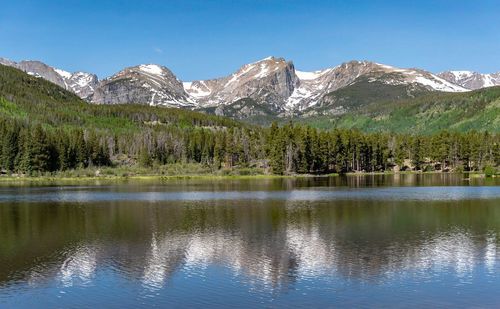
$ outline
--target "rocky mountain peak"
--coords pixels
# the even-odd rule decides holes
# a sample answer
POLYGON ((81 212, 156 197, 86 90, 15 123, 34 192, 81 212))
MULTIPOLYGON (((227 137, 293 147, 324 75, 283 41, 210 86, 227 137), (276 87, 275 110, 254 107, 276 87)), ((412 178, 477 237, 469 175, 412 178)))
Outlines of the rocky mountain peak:
POLYGON ((238 70, 230 76, 225 85, 227 87, 238 87, 239 85, 247 83, 249 81, 256 79, 261 79, 273 75, 281 70, 293 69, 293 62, 286 62, 284 58, 267 57, 267 58, 260 60, 256 62, 244 65, 238 70))
POLYGON ((66 81, 67 84, 72 91, 80 97, 87 100, 90 100, 99 82, 99 81, 96 75, 85 72, 76 72, 71 74, 71 75, 66 81))
POLYGON ((295 69, 293 63, 285 60, 284 58, 268 57, 267 58, 248 64, 244 65, 231 75, 223 78, 205 81, 197 81, 184 84, 186 91, 202 106, 213 106, 223 104, 231 104, 241 99, 248 98, 262 104, 268 104, 272 110, 283 110, 287 99, 298 85, 299 81, 295 73, 295 69))
POLYGON ((176 106, 191 106, 192 102, 185 91, 182 84, 170 70, 163 66, 152 64, 144 64, 136 66, 129 67, 102 81, 97 87, 92 98, 92 102, 103 104, 118 104, 133 103, 153 105, 176 106))
POLYGON ((312 72, 297 71, 296 73, 299 79, 299 85, 288 99, 286 105, 287 110, 296 110, 300 111, 309 108, 318 104, 326 94, 330 93, 356 83, 361 78, 368 78, 368 82, 377 82, 389 85, 416 85, 408 89, 427 89, 430 91, 466 91, 466 89, 445 80, 426 71, 415 69, 402 69, 374 62, 353 60, 341 64, 335 67, 312 72))
POLYGON ((448 71, 437 74, 438 76, 450 82, 461 86, 467 89, 472 90, 488 87, 496 86, 500 85, 500 72, 491 74, 482 74, 477 72, 469 71, 448 71))
POLYGON ((50 66, 42 62, 38 61, 27 60, 17 63, 8 59, 0 58, 0 64, 11 66, 21 70, 33 76, 45 79, 60 86, 65 89, 73 92, 84 99, 88 99, 93 94, 95 86, 99 83, 96 75, 84 72, 78 72, 72 73, 56 68, 50 66))
POLYGON ((17 64, 16 63, 8 59, 0 57, 0 64, 7 66, 9 66, 13 67, 17 64))
POLYGON ((449 71, 436 75, 421 69, 405 69, 369 61, 352 60, 333 67, 315 71, 298 71, 292 62, 280 57, 271 56, 242 66, 226 77, 182 83, 167 67, 154 64, 143 64, 126 68, 100 82, 94 74, 79 72, 72 73, 52 67, 38 61, 24 61, 17 63, 0 57, 0 63, 18 68, 32 75, 46 79, 94 103, 107 104, 135 103, 153 105, 214 109, 222 112, 231 109, 239 115, 254 113, 291 114, 344 102, 353 98, 345 98, 346 91, 330 96, 328 95, 346 88, 359 92, 370 89, 363 102, 369 102, 378 92, 385 91, 400 96, 404 95, 410 97, 431 91, 454 92, 461 92, 500 84, 500 73, 492 74, 484 74, 468 71, 449 71), (325 101, 326 96, 330 97, 329 102, 325 101))
POLYGON ((65 78, 58 73, 55 68, 53 68, 39 61, 26 60, 20 62, 15 65, 17 68, 22 70, 29 74, 34 76, 43 78, 64 88, 70 90, 65 81, 65 78))

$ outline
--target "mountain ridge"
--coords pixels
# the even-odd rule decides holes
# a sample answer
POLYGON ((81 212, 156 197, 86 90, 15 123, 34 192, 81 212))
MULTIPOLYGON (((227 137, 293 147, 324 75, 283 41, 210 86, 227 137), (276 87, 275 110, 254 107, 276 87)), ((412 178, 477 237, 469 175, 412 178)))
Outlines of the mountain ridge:
POLYGON ((71 91, 84 99, 88 99, 93 93, 98 83, 97 75, 90 73, 79 71, 71 73, 61 69, 50 66, 40 61, 32 60, 24 60, 19 62, 15 62, 4 58, 0 58, 0 64, 14 67, 34 76, 43 78, 58 85, 67 90, 71 91))
POLYGON ((444 71, 437 75, 448 81, 456 84, 468 89, 473 90, 500 85, 500 72, 487 74, 471 71, 444 71))
POLYGON ((151 129, 164 126, 167 122, 174 126, 184 126, 182 117, 175 121, 166 120, 172 115, 188 115, 198 124, 207 119, 221 123, 245 123, 252 127, 256 124, 266 126, 275 121, 284 124, 289 122, 304 123, 319 128, 357 129, 365 132, 418 133, 432 133, 441 130, 468 131, 473 130, 495 132, 500 132, 500 86, 458 93, 429 92, 422 86, 413 89, 414 85, 391 85, 378 81, 370 81, 371 75, 357 77, 356 82, 332 92, 325 104, 309 110, 300 117, 289 116, 279 117, 273 116, 273 111, 265 104, 261 104, 250 98, 241 99, 231 104, 191 111, 186 108, 172 108, 134 104, 90 104, 64 88, 44 79, 35 77, 16 68, 0 65, 0 113, 3 117, 25 119, 30 123, 40 122, 55 128, 71 123, 78 128, 90 126, 103 130, 110 128, 120 132, 128 132, 139 125, 151 129), (342 106, 346 109, 338 112, 338 106, 342 106), (225 115, 225 118, 207 114, 225 115), (229 118, 246 120, 241 122, 229 118))
POLYGON ((0 63, 20 69, 34 76, 43 78, 71 91, 87 101, 98 104, 115 104, 132 103, 206 110, 222 115, 229 109, 240 118, 264 112, 274 116, 283 117, 294 115, 309 114, 316 109, 324 111, 326 107, 331 109, 327 114, 347 112, 352 105, 369 103, 370 98, 364 98, 355 102, 349 102, 349 97, 340 98, 338 90, 350 87, 357 83, 372 90, 361 91, 379 99, 384 96, 391 100, 409 98, 431 92, 465 92, 491 86, 500 85, 500 73, 483 74, 466 71, 450 71, 436 74, 420 69, 404 69, 374 62, 353 60, 333 67, 311 72, 297 70, 292 62, 282 58, 271 56, 242 66, 230 75, 209 80, 181 81, 166 67, 154 64, 144 64, 125 68, 109 77, 99 80, 95 74, 80 72, 70 73, 60 69, 51 67, 39 61, 22 61, 18 63, 0 57, 0 63), (246 110, 234 113, 236 106, 240 106, 246 110), (387 91, 387 95, 376 92, 387 91), (379 85, 378 89, 372 85, 379 85))

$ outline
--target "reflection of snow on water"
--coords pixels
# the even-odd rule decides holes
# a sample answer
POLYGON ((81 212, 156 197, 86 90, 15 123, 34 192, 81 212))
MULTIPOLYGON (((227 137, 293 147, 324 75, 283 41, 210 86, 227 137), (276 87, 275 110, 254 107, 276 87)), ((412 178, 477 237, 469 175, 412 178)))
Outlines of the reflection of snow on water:
POLYGON ((165 266, 162 260, 161 254, 158 247, 158 243, 155 234, 151 242, 151 247, 150 256, 146 264, 146 267, 144 271, 143 284, 149 287, 157 288, 161 288, 162 284, 165 279, 165 272, 164 268, 165 266))
POLYGON ((491 199, 500 197, 500 187, 496 186, 486 187, 474 187, 445 186, 441 187, 396 187, 374 188, 329 188, 309 190, 299 189, 284 191, 228 191, 220 192, 200 191, 178 192, 97 192, 90 189, 83 189, 76 191, 67 190, 59 192, 48 191, 43 193, 23 194, 0 194, 0 201, 46 202, 50 201, 59 202, 124 201, 199 201, 222 200, 275 200, 298 201, 369 200, 394 201, 453 201, 471 199, 491 199))
POLYGON ((405 263, 407 266, 416 268, 420 270, 429 269, 433 269, 440 272, 448 268, 454 270, 458 277, 463 277, 472 272, 476 263, 476 248, 471 234, 461 230, 456 230, 446 233, 438 234, 427 241, 419 248, 414 257, 410 257, 405 263))
POLYGON ((497 256, 497 243, 496 234, 492 233, 491 232, 488 236, 486 242, 487 240, 485 251, 485 257, 484 257, 486 269, 487 269, 489 273, 494 273, 495 271, 495 267, 497 256))
POLYGON ((278 254, 273 256, 271 251, 272 247, 268 248, 249 245, 245 246, 241 237, 230 237, 223 233, 210 233, 206 235, 197 234, 192 237, 186 250, 185 264, 183 269, 190 274, 199 274, 199 270, 203 271, 210 266, 217 265, 223 266, 231 271, 235 277, 243 275, 246 279, 247 283, 253 286, 257 285, 272 286, 286 271, 285 263, 280 263, 283 257, 278 254), (284 269, 278 271, 279 265, 284 269))
POLYGON ((214 266, 221 266, 231 271, 234 277, 242 277, 251 289, 261 286, 271 289, 286 286, 290 280, 306 280, 327 275, 351 276, 369 280, 377 278, 396 278, 403 274, 413 273, 428 279, 438 274, 452 271, 457 278, 467 279, 482 260, 489 272, 494 272, 496 260, 496 238, 493 233, 482 243, 478 243, 474 235, 465 230, 457 229, 443 233, 433 234, 416 246, 407 246, 403 243, 394 243, 389 245, 380 257, 370 256, 373 248, 350 248, 336 241, 329 235, 324 235, 317 225, 293 223, 284 227, 282 238, 277 238, 270 242, 256 243, 239 234, 227 234, 221 231, 196 232, 192 234, 153 236, 151 241, 149 257, 146 261, 142 279, 143 286, 152 292, 163 288, 168 278, 178 271, 182 271, 188 277, 204 277, 208 268, 214 266))
POLYGON ((324 275, 325 270, 332 272, 336 269, 335 264, 335 252, 334 244, 332 243, 328 246, 325 239, 322 238, 316 225, 309 229, 302 229, 298 227, 287 228, 287 242, 290 249, 298 258, 299 267, 298 268, 300 276, 311 276, 324 275))
POLYGON ((89 246, 80 246, 64 261, 60 268, 59 275, 60 280, 63 286, 67 287, 74 285, 76 280, 79 280, 79 283, 84 284, 89 284, 95 274, 97 266, 97 257, 96 248, 89 246))
POLYGON ((237 273, 240 271, 241 267, 242 244, 236 239, 227 237, 222 233, 210 233, 208 236, 197 234, 192 237, 186 250, 185 269, 192 269, 197 268, 206 269, 211 264, 219 263, 227 266, 237 273))
POLYGON ((168 278, 182 262, 184 257, 184 251, 188 241, 187 237, 182 235, 162 239, 158 239, 157 235, 153 234, 149 256, 146 261, 142 281, 144 287, 149 290, 154 291, 162 288, 165 282, 168 278))
POLYGON ((451 237, 438 238, 436 245, 432 253, 436 253, 436 258, 433 262, 440 266, 448 265, 454 268, 458 275, 464 275, 473 270, 475 264, 474 260, 475 256, 474 244, 470 234, 459 233, 451 237))

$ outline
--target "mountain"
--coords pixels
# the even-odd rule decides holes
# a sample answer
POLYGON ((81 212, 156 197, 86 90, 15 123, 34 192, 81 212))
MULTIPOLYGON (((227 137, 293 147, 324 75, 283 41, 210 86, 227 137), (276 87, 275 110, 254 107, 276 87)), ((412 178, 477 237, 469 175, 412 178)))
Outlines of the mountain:
POLYGON ((38 61, 25 60, 18 63, 0 57, 0 64, 1 64, 17 68, 33 76, 42 78, 76 94, 83 99, 88 99, 93 94, 94 90, 98 83, 97 75, 84 72, 78 72, 70 73, 63 70, 52 67, 42 62, 38 61))
POLYGON ((323 113, 341 113, 349 109, 353 105, 362 105, 382 99, 394 100, 413 97, 433 91, 452 92, 463 92, 468 90, 449 82, 431 73, 416 69, 402 69, 367 61, 351 61, 335 67, 313 72, 307 72, 295 70, 293 63, 281 58, 268 57, 262 60, 244 66, 234 73, 227 77, 217 79, 184 83, 186 91, 198 107, 207 111, 240 119, 253 119, 267 115, 282 116, 307 114, 314 113, 314 108, 320 108, 323 113), (364 99, 357 98, 352 102, 353 96, 341 97, 346 91, 337 91, 347 87, 351 90, 358 89, 359 94, 351 93, 355 96, 363 95, 364 99))
POLYGON ((45 79, 64 88, 93 103, 100 104, 119 104, 132 103, 147 105, 187 108, 257 123, 266 123, 273 119, 295 117, 307 118, 327 116, 336 117, 375 108, 391 103, 409 100, 434 93, 465 92, 475 89, 500 84, 500 74, 483 74, 461 71, 444 72, 437 75, 418 69, 404 69, 368 61, 352 61, 333 67, 311 72, 297 70, 292 62, 282 58, 269 57, 243 66, 228 76, 213 79, 182 82, 166 67, 153 64, 145 64, 126 68, 100 82, 94 74, 80 72, 70 73, 47 65, 38 61, 22 61, 18 63, 0 57, 0 63, 20 69, 31 75, 45 79))
MULTIPOLYGON (((266 104, 259 104, 256 100, 249 98, 240 99, 230 104, 209 106, 203 109, 206 113, 220 114, 221 109, 230 118, 240 118, 253 117, 251 122, 267 124, 275 120, 301 122, 322 128, 355 128, 365 131, 378 131, 420 133, 430 133, 445 129, 461 131, 476 130, 488 130, 492 132, 500 132, 500 87, 491 87, 474 91, 450 93, 431 91, 423 84, 405 83, 394 85, 388 81, 403 77, 392 75, 399 72, 381 73, 370 68, 370 73, 363 73, 352 81, 346 80, 347 86, 341 87, 327 94, 321 102, 302 111, 299 117, 275 117, 271 108, 266 104)), ((89 104, 71 92, 46 80, 24 73, 18 69, 0 65, 0 115, 25 119, 52 127, 95 128, 99 130, 111 130, 115 132, 149 130, 153 124, 160 126, 171 124, 175 126, 240 126, 243 125, 229 119, 195 112, 180 108, 170 108, 139 105, 89 104)), ((154 67, 136 67, 132 70, 146 70, 161 71, 162 80, 169 73, 165 69, 154 67)), ((179 81, 173 79, 179 94, 184 95, 179 81)), ((350 65, 359 68, 371 66, 360 63, 350 65)), ((148 82, 158 75, 146 73, 148 82)), ((299 82, 303 80, 303 73, 298 73, 299 82)), ((103 80, 102 84, 108 84, 109 80, 103 80)))
POLYGON ((207 107, 225 105, 230 105, 241 99, 251 99, 258 104, 266 105, 268 109, 277 113, 284 111, 287 100, 298 86, 299 82, 293 63, 289 62, 282 58, 269 57, 259 61, 242 66, 239 70, 227 77, 212 80, 188 82, 184 84, 186 91, 200 107, 207 107))
POLYGON ((317 103, 301 111, 300 117, 308 117, 321 115, 330 116, 335 116, 363 110, 371 106, 376 106, 388 102, 393 102, 413 98, 427 94, 432 92, 426 86, 416 83, 398 83, 393 82, 402 77, 396 73, 377 73, 373 72, 359 77, 346 86, 337 89, 322 96, 317 103))
MULTIPOLYGON (((392 88, 405 88, 404 94, 409 97, 415 96, 422 92, 429 91, 461 92, 467 90, 461 87, 444 80, 426 71, 415 69, 401 69, 377 63, 365 61, 350 61, 336 67, 314 72, 297 72, 300 82, 299 86, 288 100, 287 106, 292 110, 297 110, 301 111, 317 105, 323 107, 332 103, 330 99, 332 93, 340 89, 360 83, 367 86, 380 85, 388 91, 392 88)), ((383 95, 375 91, 375 95, 383 95)), ((348 101, 346 98, 341 100, 348 101)))
POLYGON ((437 74, 442 78, 450 82, 463 87, 470 90, 474 90, 489 87, 496 86, 500 86, 500 72, 491 74, 482 74, 477 72, 467 71, 448 71, 437 74))
MULTIPOLYGON (((222 78, 184 83, 184 88, 198 107, 210 110, 218 114, 231 116, 239 118, 246 118, 266 114, 283 115, 300 113, 309 110, 316 105, 324 109, 329 105, 338 111, 343 110, 345 106, 335 106, 330 94, 340 89, 359 83, 366 85, 382 85, 389 89, 398 89, 401 95, 394 98, 415 96, 425 92, 435 91, 456 92, 463 92, 468 90, 449 82, 431 73, 416 69, 402 69, 367 61, 351 61, 335 67, 313 72, 296 71, 293 63, 281 58, 268 57, 264 59, 244 66, 229 76, 222 78), (243 112, 237 111, 239 107, 243 112)), ((346 98, 333 101, 346 101, 346 98)))
POLYGON ((81 98, 88 100, 91 98, 98 84, 98 79, 96 75, 84 72, 78 72, 70 73, 59 69, 55 69, 56 72, 63 77, 65 89, 70 90, 81 98))
POLYGON ((72 92, 42 78, 37 78, 18 69, 0 64, 0 118, 19 118, 31 124, 42 123, 45 127, 62 128, 95 129, 99 131, 109 131, 117 133, 130 132, 141 132, 149 130, 155 126, 160 129, 169 125, 176 127, 242 127, 247 125, 230 119, 179 108, 172 108, 149 106, 144 106, 136 104, 120 105, 111 104, 107 105, 90 104, 76 95, 72 92))
POLYGON ((92 98, 92 103, 105 104, 115 104, 134 103, 146 105, 159 106, 193 107, 193 103, 184 89, 183 85, 169 69, 162 66, 151 64, 146 64, 127 68, 108 78, 100 82, 96 88, 92 98))

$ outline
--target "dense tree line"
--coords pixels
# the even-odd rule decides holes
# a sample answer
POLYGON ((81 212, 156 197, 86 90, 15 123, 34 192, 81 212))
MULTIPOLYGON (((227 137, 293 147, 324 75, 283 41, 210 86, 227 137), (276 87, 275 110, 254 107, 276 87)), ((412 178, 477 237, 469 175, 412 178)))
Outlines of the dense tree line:
POLYGON ((14 119, 0 118, 0 165, 3 171, 26 173, 47 172, 94 166, 108 166, 114 164, 125 164, 118 158, 129 158, 131 162, 146 166, 185 162, 195 162, 211 166, 215 169, 224 168, 256 166, 268 167, 275 174, 310 173, 322 174, 335 172, 339 173, 359 171, 373 172, 390 170, 396 166, 413 170, 454 169, 473 171, 482 170, 486 165, 498 166, 500 162, 499 135, 479 132, 459 133, 443 132, 433 135, 419 136, 383 133, 363 133, 353 130, 341 130, 323 131, 306 126, 290 124, 279 126, 274 124, 269 128, 243 127, 181 127, 173 125, 150 125, 141 131, 118 134, 108 131, 74 128, 53 128, 14 119))
POLYGON ((498 166, 500 162, 500 141, 498 135, 485 132, 476 132, 460 133, 443 131, 433 135, 413 135, 407 134, 373 133, 369 134, 354 130, 339 130, 321 131, 305 126, 298 126, 291 124, 280 127, 273 124, 269 130, 267 142, 267 153, 272 170, 276 173, 323 173, 336 172, 341 173, 358 171, 371 172, 386 171, 394 168, 431 171, 436 169, 443 170, 454 170, 481 171, 486 165, 498 166))
POLYGON ((22 124, 14 120, 1 120, 0 125, 0 167, 5 171, 28 173, 53 171, 107 165, 111 165, 109 149, 104 140, 93 133, 84 134, 84 131, 79 129, 65 130, 61 129, 48 131, 38 124, 33 126, 22 124))

